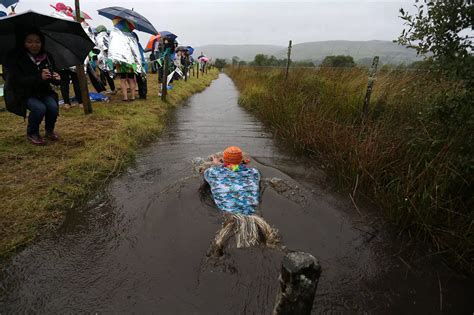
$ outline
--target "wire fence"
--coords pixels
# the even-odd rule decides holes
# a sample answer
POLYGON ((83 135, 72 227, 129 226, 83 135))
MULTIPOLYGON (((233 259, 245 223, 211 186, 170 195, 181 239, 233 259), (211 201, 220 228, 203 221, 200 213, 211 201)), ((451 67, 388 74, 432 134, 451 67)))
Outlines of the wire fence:
MULTIPOLYGON (((316 70, 314 71, 321 70, 329 69, 336 70, 345 70, 364 69, 368 69, 370 66, 362 66, 358 65, 351 67, 344 67, 322 66, 291 66, 290 64, 289 70, 296 70, 301 69, 316 70)), ((417 72, 428 73, 433 71, 429 69, 411 68, 406 68, 391 66, 385 69, 383 66, 378 69, 378 72, 417 72)), ((248 64, 244 65, 230 65, 234 68, 244 68, 267 69, 277 69, 286 70, 286 66, 282 65, 275 66, 259 65, 255 65, 248 64)))
MULTIPOLYGON (((312 77, 320 77, 328 89, 332 89, 330 93, 336 98, 340 98, 344 102, 351 98, 351 102, 356 100, 360 107, 360 111, 363 120, 367 119, 375 103, 379 106, 386 101, 387 98, 409 98, 409 95, 415 95, 428 93, 427 86, 438 87, 435 78, 438 72, 428 69, 385 67, 378 67, 378 58, 374 57, 372 66, 367 67, 353 66, 355 67, 307 66, 290 66, 288 70, 285 65, 256 65, 248 64, 244 65, 240 64, 228 65, 233 70, 243 70, 247 69, 259 72, 263 75, 260 79, 265 80, 265 72, 280 74, 276 78, 290 83, 295 82, 300 82, 305 85, 304 79, 299 78, 312 77), (373 94, 374 102, 370 102, 373 94)), ((421 100, 411 100, 416 102, 421 101, 421 100)), ((447 80, 446 86, 450 84, 447 80)))

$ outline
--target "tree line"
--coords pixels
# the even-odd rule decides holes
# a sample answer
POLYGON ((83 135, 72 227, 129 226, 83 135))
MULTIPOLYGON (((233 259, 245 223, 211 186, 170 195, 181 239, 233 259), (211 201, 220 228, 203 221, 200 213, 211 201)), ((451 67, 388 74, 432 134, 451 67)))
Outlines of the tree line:
MULTIPOLYGON (((321 61, 296 61, 290 60, 290 67, 328 67, 341 68, 364 67, 370 66, 372 62, 372 58, 366 58, 359 60, 356 62, 352 56, 348 55, 333 55, 327 56, 321 61)), ((235 55, 229 63, 227 59, 217 58, 214 63, 217 68, 223 68, 228 65, 237 66, 275 67, 286 67, 287 63, 287 58, 279 59, 273 55, 257 54, 254 58, 254 60, 249 62, 242 60, 235 55)), ((432 64, 432 60, 425 60, 421 61, 417 61, 407 64, 403 63, 399 64, 385 64, 381 61, 378 65, 385 70, 394 69, 402 70, 405 69, 429 69, 432 64)))

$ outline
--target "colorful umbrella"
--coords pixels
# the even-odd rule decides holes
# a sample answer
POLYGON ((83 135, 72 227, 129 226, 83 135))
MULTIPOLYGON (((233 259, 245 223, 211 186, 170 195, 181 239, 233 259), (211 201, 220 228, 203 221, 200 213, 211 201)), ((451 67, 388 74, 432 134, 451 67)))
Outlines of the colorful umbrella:
POLYGON ((187 46, 187 49, 190 55, 192 55, 194 51, 194 48, 190 46, 187 46))
POLYGON ((158 32, 154 27, 145 17, 134 11, 121 7, 109 7, 98 10, 99 14, 112 20, 118 17, 126 20, 130 22, 135 26, 136 30, 152 34, 157 34, 158 32))
POLYGON ((17 47, 17 35, 32 28, 37 29, 45 36, 45 49, 52 54, 59 69, 68 67, 83 63, 88 54, 95 45, 90 39, 80 24, 76 22, 57 18, 41 14, 31 11, 12 16, 6 17, 0 19, 0 59, 0 64, 4 63, 7 56, 11 51, 17 47))
POLYGON ((51 7, 57 11, 65 11, 65 12, 67 11, 67 7, 64 3, 58 2, 59 3, 55 3, 57 4, 55 5, 50 4, 51 7))
POLYGON ((152 35, 149 40, 145 48, 145 52, 148 52, 153 50, 155 46, 155 43, 161 38, 160 34, 156 34, 158 35, 152 35))
POLYGON ((112 20, 114 26, 118 29, 123 32, 130 33, 134 30, 136 29, 136 28, 135 24, 134 24, 128 20, 118 17, 117 17, 112 20))
POLYGON ((65 5, 64 3, 59 2, 54 5, 50 5, 56 12, 53 13, 52 16, 62 18, 66 18, 68 17, 73 19, 74 20, 75 18, 72 13, 72 8, 65 5))

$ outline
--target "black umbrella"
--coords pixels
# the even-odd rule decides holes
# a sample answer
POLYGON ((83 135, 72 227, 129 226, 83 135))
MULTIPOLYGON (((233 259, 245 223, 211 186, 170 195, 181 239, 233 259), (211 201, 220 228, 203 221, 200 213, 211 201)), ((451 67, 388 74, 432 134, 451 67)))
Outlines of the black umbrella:
POLYGON ((122 18, 134 24, 136 30, 152 34, 154 35, 158 33, 158 32, 154 27, 145 17, 134 11, 121 7, 109 7, 98 10, 99 15, 106 17, 112 20, 117 17, 122 18))
POLYGON ((30 11, 28 12, 6 17, 0 19, 0 63, 4 63, 9 52, 17 47, 17 39, 19 35, 30 30, 40 30, 45 37, 45 50, 52 54, 57 67, 60 69, 83 63, 88 54, 95 45, 90 39, 79 23, 72 21, 60 19, 30 11))

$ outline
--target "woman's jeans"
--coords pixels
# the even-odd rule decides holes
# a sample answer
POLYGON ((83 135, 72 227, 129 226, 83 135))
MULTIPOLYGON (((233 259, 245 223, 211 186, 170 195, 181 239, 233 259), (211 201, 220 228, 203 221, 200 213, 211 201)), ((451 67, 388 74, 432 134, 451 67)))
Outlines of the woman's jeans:
POLYGON ((54 129, 58 114, 58 106, 55 99, 50 96, 46 96, 38 98, 34 97, 27 99, 27 108, 30 112, 28 119, 27 134, 32 135, 39 135, 39 128, 44 116, 45 118, 45 128, 47 132, 52 132, 54 129))

